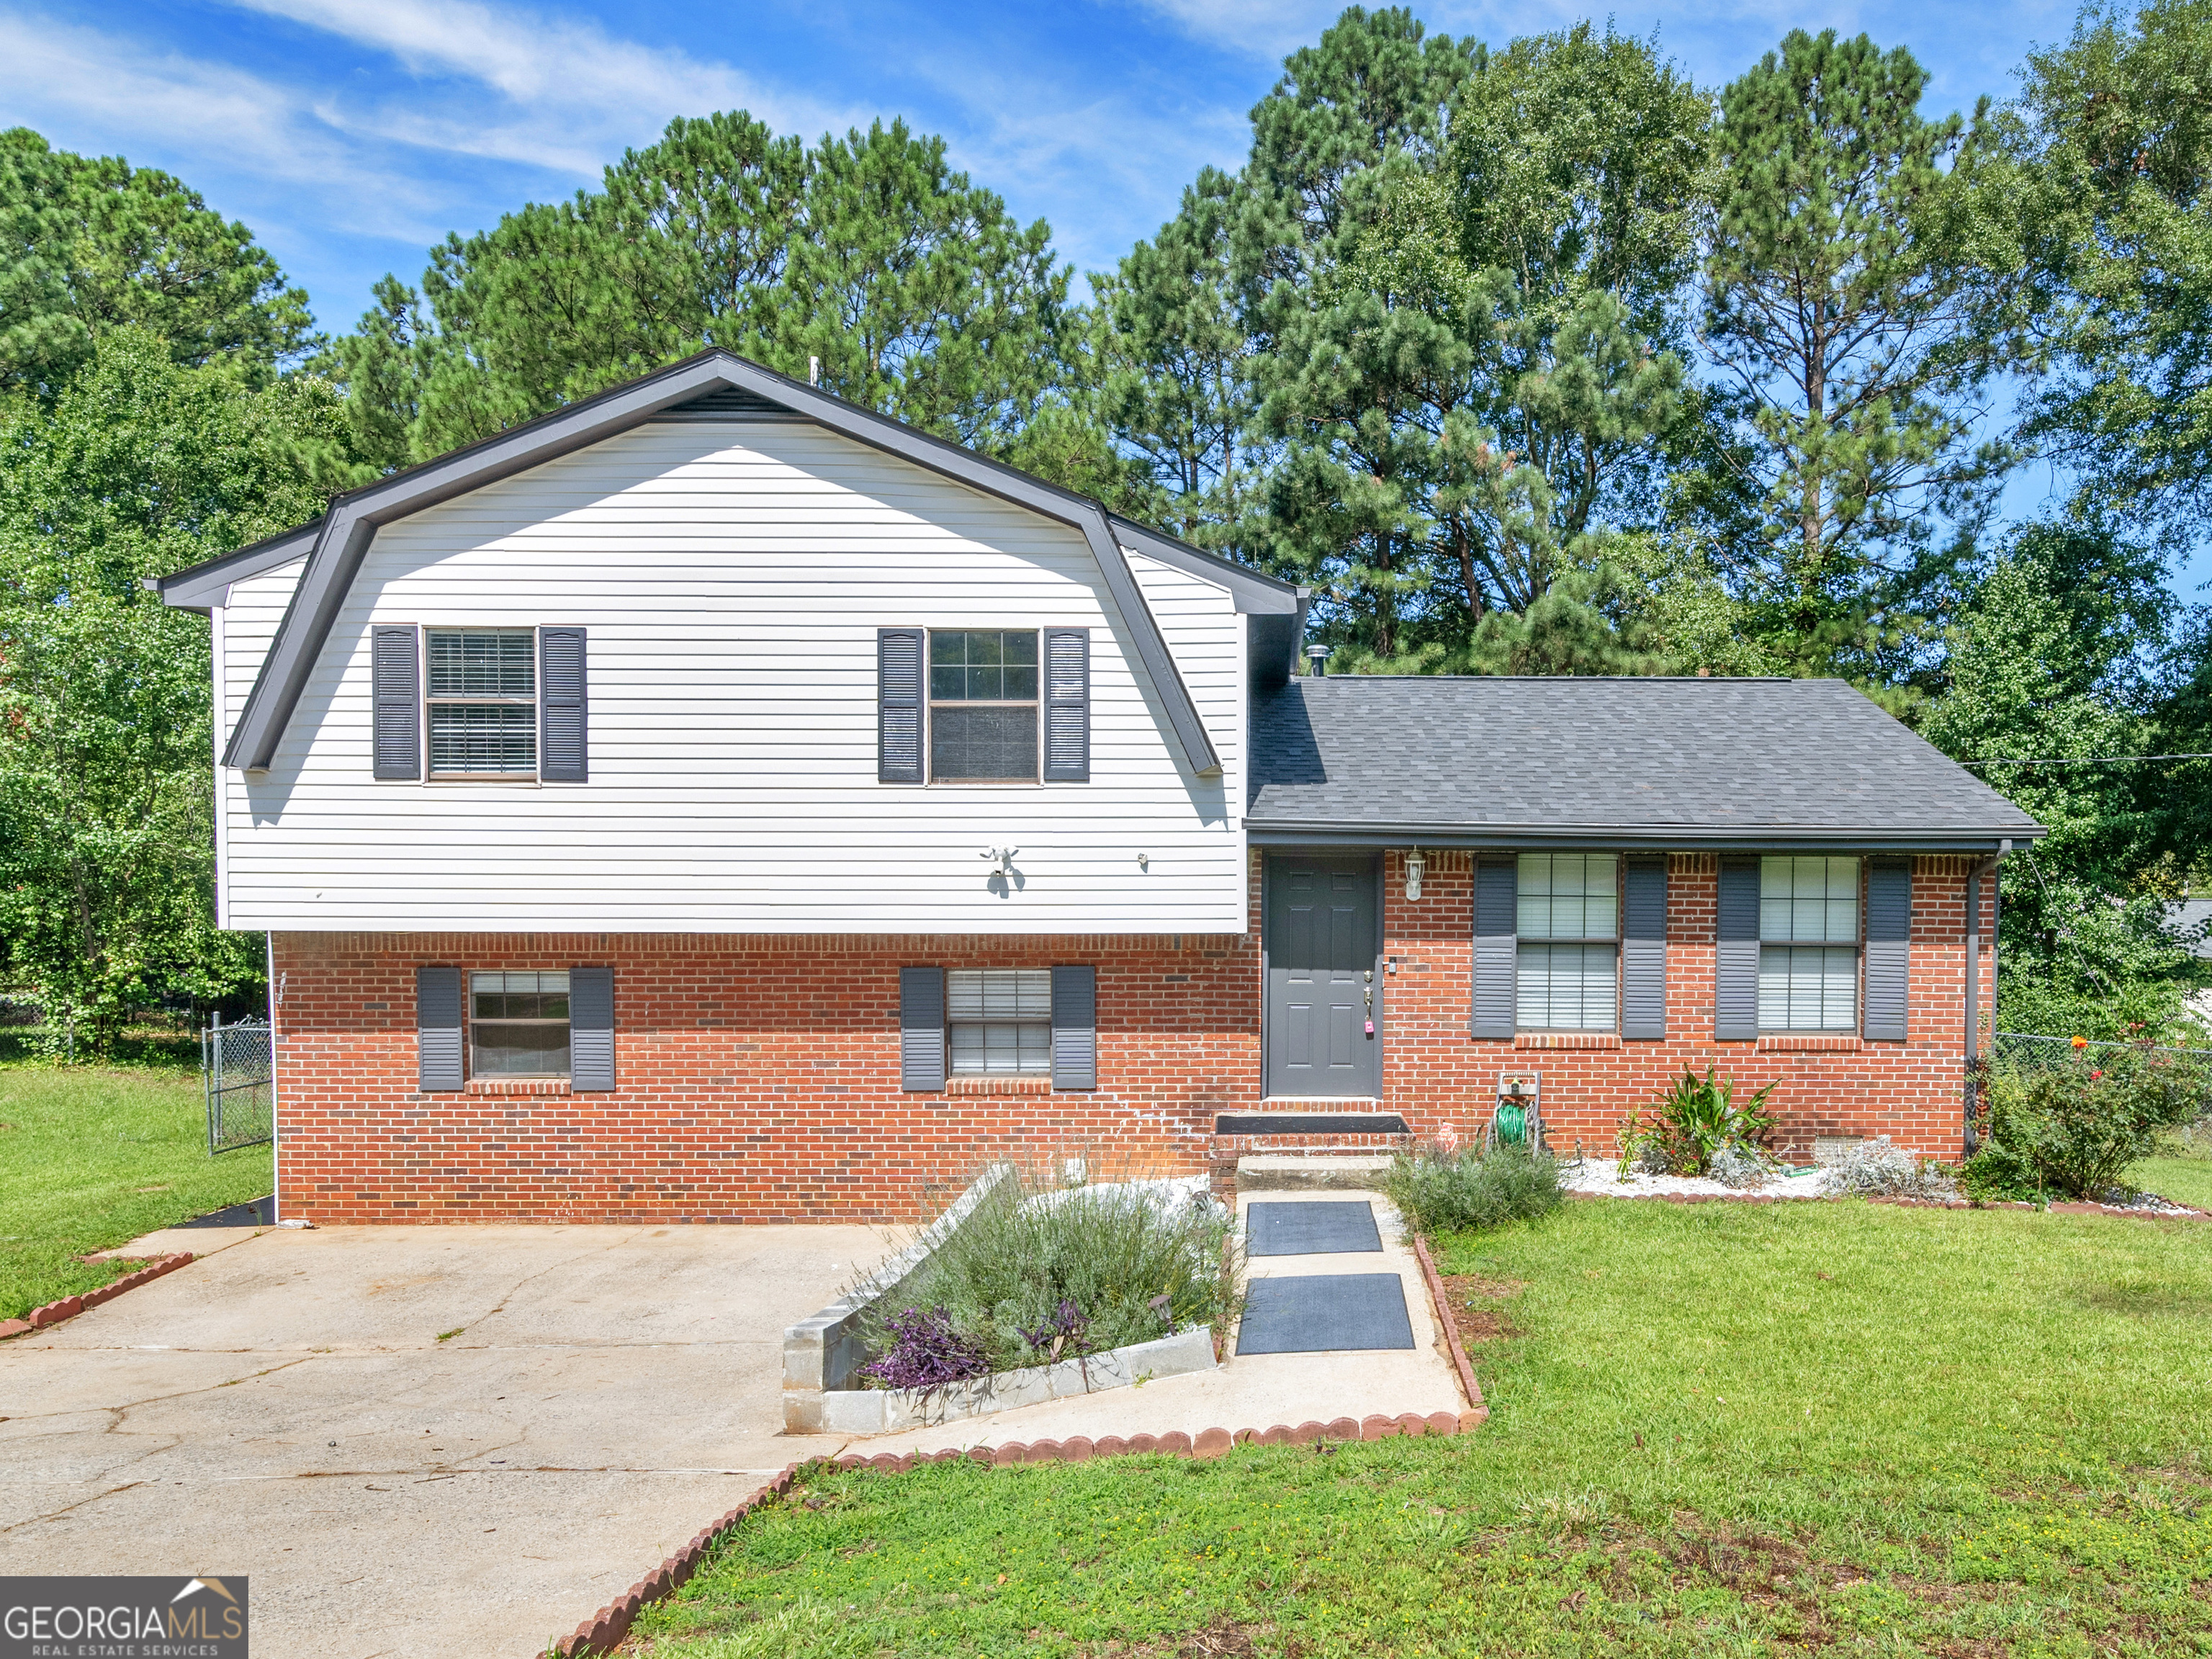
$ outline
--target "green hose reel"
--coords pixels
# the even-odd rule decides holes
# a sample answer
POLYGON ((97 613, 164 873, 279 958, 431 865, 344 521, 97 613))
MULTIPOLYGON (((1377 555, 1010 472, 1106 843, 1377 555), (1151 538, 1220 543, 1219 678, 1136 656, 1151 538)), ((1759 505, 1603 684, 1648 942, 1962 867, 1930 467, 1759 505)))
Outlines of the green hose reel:
POLYGON ((1492 1134, 1496 1142, 1525 1145, 1528 1138, 1528 1117, 1526 1109, 1517 1099, 1501 1099, 1498 1103, 1492 1122, 1492 1134))

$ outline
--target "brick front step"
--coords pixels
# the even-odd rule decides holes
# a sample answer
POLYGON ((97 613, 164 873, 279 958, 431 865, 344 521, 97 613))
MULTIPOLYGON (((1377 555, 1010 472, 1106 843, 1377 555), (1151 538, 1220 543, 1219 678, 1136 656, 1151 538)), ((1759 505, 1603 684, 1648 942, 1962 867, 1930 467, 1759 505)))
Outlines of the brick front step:
MULTIPOLYGON (((1398 1132, 1334 1133, 1217 1133, 1210 1139, 1208 1158, 1213 1194, 1224 1202, 1232 1202, 1237 1192, 1376 1188, 1395 1156, 1413 1151, 1413 1138, 1399 1121, 1398 1132)), ((1252 1122, 1253 1115, 1224 1115, 1220 1121, 1252 1122)))

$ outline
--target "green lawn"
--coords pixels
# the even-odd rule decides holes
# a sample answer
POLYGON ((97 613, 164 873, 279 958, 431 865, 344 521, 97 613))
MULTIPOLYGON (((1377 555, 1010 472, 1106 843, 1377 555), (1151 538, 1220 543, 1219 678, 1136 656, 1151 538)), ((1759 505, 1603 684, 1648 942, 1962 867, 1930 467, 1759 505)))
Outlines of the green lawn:
POLYGON ((678 1598, 640 1622, 645 1652, 693 1658, 855 1654, 1717 1654, 2165 1655, 2212 1652, 2212 1234, 2203 1224, 1838 1204, 1683 1206, 1583 1203, 1536 1224, 1443 1242, 1441 1266, 1504 1332, 1475 1351, 1494 1417, 1471 1437, 1313 1449, 1244 1449, 1210 1464, 1154 1458, 1001 1471, 941 1465, 904 1475, 823 1474, 742 1529, 678 1598))
POLYGON ((2132 1168, 2129 1177, 2132 1184, 2194 1207, 2212 1210, 2212 1144, 2202 1139, 2186 1141, 2176 1136, 2166 1146, 2168 1155, 2142 1161, 2132 1168))
POLYGON ((33 1306, 106 1283, 126 1269, 77 1259, 87 1253, 114 1248, 141 1234, 270 1192, 273 1176, 271 1149, 265 1145, 209 1158, 203 1097, 198 1075, 173 1069, 63 1067, 22 1064, 0 1066, 0 1318, 20 1317, 33 1306))

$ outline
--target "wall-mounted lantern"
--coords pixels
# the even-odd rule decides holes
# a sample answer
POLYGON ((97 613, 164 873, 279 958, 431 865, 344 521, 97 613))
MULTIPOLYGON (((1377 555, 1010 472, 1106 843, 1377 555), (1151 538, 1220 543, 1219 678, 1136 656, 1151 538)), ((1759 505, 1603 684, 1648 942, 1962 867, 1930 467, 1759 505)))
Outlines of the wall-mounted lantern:
POLYGON ((1422 854, 1417 847, 1408 852, 1405 860, 1405 896, 1409 901, 1419 901, 1422 896, 1422 882, 1425 869, 1425 863, 1422 854))

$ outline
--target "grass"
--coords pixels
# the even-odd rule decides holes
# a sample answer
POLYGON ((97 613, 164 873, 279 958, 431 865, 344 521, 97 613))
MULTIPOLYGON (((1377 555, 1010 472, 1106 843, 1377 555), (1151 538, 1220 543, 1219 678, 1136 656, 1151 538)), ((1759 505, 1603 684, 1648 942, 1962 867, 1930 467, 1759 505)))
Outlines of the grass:
POLYGON ((1440 1240, 1440 1262, 1468 1316, 1493 1419, 1471 1437, 1310 1449, 1243 1449, 1212 1463, 1152 1458, 996 1471, 947 1464, 896 1476, 815 1472, 791 1498, 750 1520, 679 1595, 640 1621, 644 1652, 698 1659, 842 1654, 1768 1655, 1821 1648, 1848 1654, 2165 1655, 2212 1651, 2212 1478, 2203 1401, 2212 1382, 2212 1237, 2198 1224, 2008 1212, 1917 1211, 1844 1201, 1820 1205, 1576 1204, 1544 1220, 1440 1240))
POLYGON ((2131 1184, 2194 1207, 2212 1210, 2212 1135, 2200 1128, 2190 1136, 2169 1136, 2160 1157, 2143 1160, 2132 1168, 2127 1178, 2131 1184))
POLYGON ((25 1064, 0 1067, 0 1318, 16 1318, 42 1304, 100 1286, 128 1270, 115 1264, 80 1261, 88 1253, 115 1248, 143 1233, 267 1194, 274 1182, 271 1149, 266 1145, 209 1157, 203 1094, 197 1074, 170 1068, 54 1067, 25 1064))

